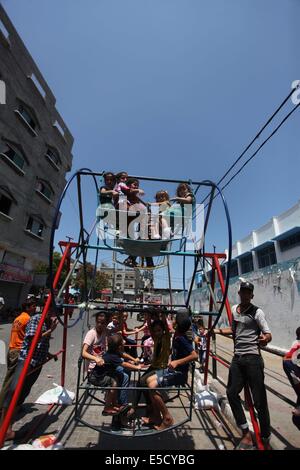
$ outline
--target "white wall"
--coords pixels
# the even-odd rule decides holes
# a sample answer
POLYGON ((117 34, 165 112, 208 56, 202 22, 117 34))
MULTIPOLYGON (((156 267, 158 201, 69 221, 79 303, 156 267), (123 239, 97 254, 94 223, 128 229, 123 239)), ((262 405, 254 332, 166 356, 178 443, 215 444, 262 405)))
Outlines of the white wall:
MULTIPOLYGON (((277 261, 280 262, 288 261, 292 259, 294 259, 299 256, 300 252, 300 247, 298 246, 295 247, 283 252, 281 251, 279 246, 279 251, 277 258, 277 261)), ((279 243, 277 244, 279 245, 279 243)))

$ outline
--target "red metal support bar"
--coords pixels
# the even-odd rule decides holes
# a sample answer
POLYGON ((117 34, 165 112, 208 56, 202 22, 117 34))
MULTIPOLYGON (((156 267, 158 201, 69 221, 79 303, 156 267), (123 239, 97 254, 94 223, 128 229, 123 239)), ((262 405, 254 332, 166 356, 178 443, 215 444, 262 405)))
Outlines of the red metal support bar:
POLYGON ((68 242, 64 241, 60 241, 58 244, 60 245, 58 246, 65 247, 69 247, 70 249, 75 248, 79 247, 78 246, 78 243, 69 241, 68 242))
POLYGON ((210 352, 209 351, 209 355, 218 362, 225 366, 225 367, 229 369, 230 365, 228 364, 220 358, 212 353, 210 352))
MULTIPOLYGON (((214 255, 213 257, 214 265, 217 271, 219 281, 221 289, 223 296, 225 293, 225 286, 222 272, 220 267, 219 260, 217 255, 214 255)), ((232 322, 232 316, 230 304, 227 295, 226 297, 225 304, 227 315, 229 322, 230 326, 232 322)))
POLYGON ((222 259, 226 259, 227 255, 224 253, 203 253, 202 257, 204 258, 208 258, 215 259, 215 258, 222 259))
MULTIPOLYGON (((24 364, 16 389, 14 393, 6 414, 2 425, 0 429, 0 447, 2 447, 4 442, 6 433, 9 425, 12 419, 14 411, 16 407, 27 373, 32 357, 41 334, 43 325, 52 303, 52 298, 51 293, 47 299, 45 306, 41 315, 41 318, 37 330, 33 339, 29 350, 28 355, 24 362, 24 364)), ((53 284, 53 288, 55 289, 58 283, 63 267, 71 248, 72 243, 67 243, 63 255, 59 264, 57 272, 55 276, 53 284)))
MULTIPOLYGON (((208 353, 206 356, 204 372, 204 385, 207 385, 208 379, 209 356, 209 354, 208 353)), ((213 261, 211 275, 211 286, 212 292, 214 292, 215 286, 215 260, 213 257, 213 261)), ((211 295, 210 293, 209 312, 213 311, 213 305, 214 305, 212 293, 211 295)), ((211 334, 208 334, 207 341, 207 351, 210 351, 211 334)), ((208 331, 210 331, 212 326, 212 316, 209 316, 208 325, 208 331)))
POLYGON ((255 415, 253 402, 252 398, 248 384, 244 387, 245 395, 245 399, 248 405, 252 424, 256 439, 258 450, 265 450, 264 447, 263 442, 262 444, 260 433, 260 429, 255 415))

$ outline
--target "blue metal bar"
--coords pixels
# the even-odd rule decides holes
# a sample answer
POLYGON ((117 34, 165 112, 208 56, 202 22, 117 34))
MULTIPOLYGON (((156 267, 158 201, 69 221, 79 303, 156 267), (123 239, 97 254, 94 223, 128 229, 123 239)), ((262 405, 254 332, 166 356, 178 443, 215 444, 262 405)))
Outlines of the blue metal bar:
MULTIPOLYGON (((175 251, 161 250, 160 252, 160 256, 170 255, 185 256, 190 256, 195 257, 199 256, 199 253, 191 251, 184 252, 182 251, 175 251)), ((85 248, 94 249, 98 249, 106 251, 115 251, 120 253, 127 254, 124 250, 123 248, 119 248, 110 246, 103 246, 89 245, 85 245, 85 248)))
MULTIPOLYGON (((205 180, 206 181, 192 181, 188 179, 180 180, 174 179, 160 178, 150 177, 140 176, 130 175, 129 178, 134 178, 143 181, 153 181, 171 183, 185 183, 195 185, 201 185, 210 187, 212 183, 205 180)), ((103 176, 103 172, 101 173, 97 172, 93 172, 79 171, 80 175, 99 176, 103 176)))

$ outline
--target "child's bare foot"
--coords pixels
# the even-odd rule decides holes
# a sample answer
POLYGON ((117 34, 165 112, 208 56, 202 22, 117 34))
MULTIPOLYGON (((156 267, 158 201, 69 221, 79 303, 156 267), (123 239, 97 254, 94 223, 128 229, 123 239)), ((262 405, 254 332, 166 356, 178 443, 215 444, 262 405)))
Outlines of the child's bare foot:
POLYGON ((104 407, 103 412, 102 410, 102 415, 105 416, 109 416, 118 414, 119 411, 118 408, 113 406, 108 406, 110 407, 104 407))
POLYGON ((160 417, 156 416, 151 416, 147 417, 141 417, 143 424, 148 425, 160 425, 162 423, 162 419, 160 417))
POLYGON ((154 428, 159 431, 166 429, 170 427, 174 424, 174 421, 172 417, 163 420, 160 425, 154 425, 154 428))

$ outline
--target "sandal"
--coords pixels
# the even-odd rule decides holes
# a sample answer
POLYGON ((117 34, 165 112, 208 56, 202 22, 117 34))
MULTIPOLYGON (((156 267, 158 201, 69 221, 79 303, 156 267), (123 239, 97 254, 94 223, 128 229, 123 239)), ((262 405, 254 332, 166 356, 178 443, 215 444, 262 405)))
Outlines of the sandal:
POLYGON ((128 404, 120 406, 118 411, 117 414, 120 415, 118 414, 123 414, 127 412, 131 409, 131 406, 128 404))
POLYGON ((114 409, 107 409, 109 410, 103 409, 102 414, 104 416, 114 416, 118 414, 118 411, 114 409))

